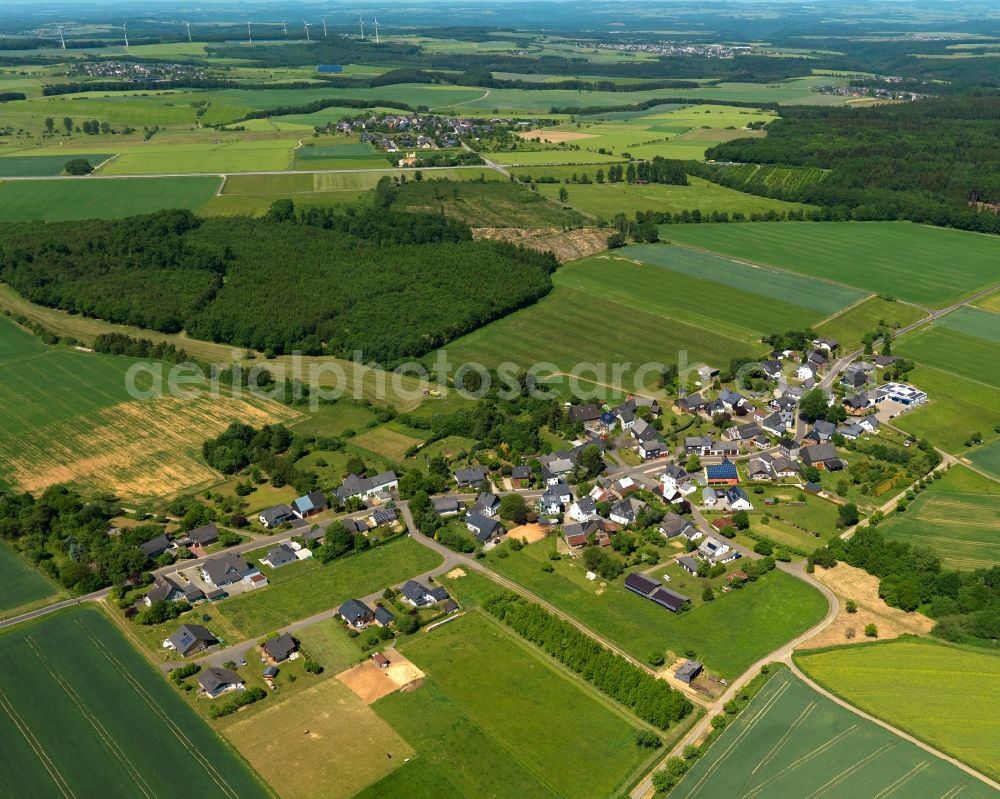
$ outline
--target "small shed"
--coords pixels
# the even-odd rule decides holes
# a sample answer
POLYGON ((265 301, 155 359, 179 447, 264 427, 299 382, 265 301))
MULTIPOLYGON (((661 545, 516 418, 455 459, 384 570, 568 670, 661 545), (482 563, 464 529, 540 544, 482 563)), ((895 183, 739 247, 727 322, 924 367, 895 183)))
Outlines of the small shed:
POLYGON ((371 655, 371 659, 376 666, 381 669, 387 668, 390 664, 391 661, 381 652, 376 652, 371 655))
POLYGON ((699 662, 691 660, 687 660, 675 670, 675 677, 682 682, 689 685, 703 670, 703 665, 699 662))

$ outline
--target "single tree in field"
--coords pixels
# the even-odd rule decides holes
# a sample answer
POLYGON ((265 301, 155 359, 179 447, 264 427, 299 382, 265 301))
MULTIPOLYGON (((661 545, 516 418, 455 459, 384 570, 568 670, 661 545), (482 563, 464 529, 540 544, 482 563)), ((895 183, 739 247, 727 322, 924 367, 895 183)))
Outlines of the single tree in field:
POLYGON ((559 202, 564 205, 568 202, 569 195, 565 187, 561 187, 559 191, 559 202))
POLYGON ((878 638, 878 633, 877 626, 873 623, 871 623, 866 625, 864 629, 864 633, 866 637, 874 638, 878 638))
POLYGON ((67 175, 86 175, 93 172, 93 168, 87 159, 79 158, 81 159, 73 159, 65 163, 64 170, 67 175))
POLYGON ((63 125, 66 131, 67 135, 71 134, 73 132, 74 124, 72 118, 68 117, 63 117, 63 125))
POLYGON ((54 121, 52 117, 47 117, 44 121, 45 129, 47 133, 51 134, 54 130, 54 121))

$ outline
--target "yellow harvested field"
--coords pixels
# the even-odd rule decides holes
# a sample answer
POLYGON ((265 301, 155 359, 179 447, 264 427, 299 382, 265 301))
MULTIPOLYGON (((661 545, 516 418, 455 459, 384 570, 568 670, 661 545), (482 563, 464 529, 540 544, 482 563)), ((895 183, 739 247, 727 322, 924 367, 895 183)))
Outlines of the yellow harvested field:
POLYGON ((199 460, 198 454, 203 441, 220 433, 234 420, 255 426, 296 420, 301 414, 279 403, 260 399, 236 399, 227 395, 216 397, 205 395, 191 400, 172 397, 120 403, 95 411, 85 427, 77 417, 47 426, 43 445, 33 441, 31 429, 12 436, 0 450, 0 470, 11 475, 21 489, 37 492, 55 484, 69 483, 80 487, 112 492, 127 499, 164 498, 191 488, 211 484, 219 479, 218 473, 199 460))
POLYGON ((556 144, 560 143, 585 139, 596 138, 596 134, 591 134, 568 131, 536 129, 517 133, 517 137, 528 140, 540 139, 542 142, 556 144))
POLYGON ((816 566, 814 577, 832 590, 840 599, 841 607, 833 623, 819 634, 801 645, 798 649, 809 649, 853 643, 871 641, 862 634, 866 624, 875 623, 881 641, 907 635, 927 636, 935 624, 932 620, 918 613, 910 613, 888 606, 878 595, 878 578, 845 563, 840 563, 831 570, 816 566), (847 600, 854 600, 859 608, 856 613, 848 613, 844 607, 847 600))
POLYGON ((326 679, 319 684, 289 698, 271 698, 271 706, 225 729, 223 733, 269 784, 277 787, 282 799, 347 799, 393 771, 414 755, 414 750, 380 717, 337 679, 326 679))

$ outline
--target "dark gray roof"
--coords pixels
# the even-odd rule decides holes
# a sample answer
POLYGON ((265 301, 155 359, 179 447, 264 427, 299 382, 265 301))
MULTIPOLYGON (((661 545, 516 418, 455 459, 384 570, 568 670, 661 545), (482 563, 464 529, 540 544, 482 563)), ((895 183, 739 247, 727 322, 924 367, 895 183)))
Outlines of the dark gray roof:
POLYGON ((294 640, 289 633, 284 633, 268 640, 264 644, 264 649, 271 658, 279 662, 283 661, 289 657, 289 655, 295 651, 296 647, 294 640))
POLYGON ((427 595, 430 591, 423 584, 413 580, 408 580, 401 588, 401 595, 411 601, 418 602, 425 601, 427 595))
POLYGON ((373 611, 365 604, 359 600, 355 599, 349 599, 342 604, 338 610, 339 614, 352 624, 358 621, 373 618, 373 611))
POLYGON ((465 521, 468 526, 472 527, 475 537, 481 541, 485 542, 497 534, 501 526, 497 520, 487 517, 476 511, 471 510, 466 514, 465 521))
POLYGON ((511 475, 513 479, 528 479, 532 473, 528 466, 516 466, 512 468, 511 475))
POLYGON ((290 506, 286 504, 280 504, 262 511, 259 515, 263 521, 268 526, 275 526, 296 517, 290 506))
POLYGON ((294 551, 287 546, 283 544, 269 551, 266 556, 266 559, 271 566, 275 568, 295 562, 297 558, 294 551))
POLYGON ((199 642, 207 644, 215 643, 216 639, 204 626, 192 624, 185 624, 179 628, 167 639, 179 653, 184 654, 187 652, 199 642))
POLYGON ((342 485, 335 491, 339 499, 345 500, 352 496, 361 495, 375 491, 397 481, 397 477, 393 471, 388 471, 368 478, 363 478, 356 474, 350 474, 344 479, 342 485))
POLYGON ((450 497, 435 497, 432 501, 435 511, 440 514, 445 513, 453 513, 458 511, 460 507, 458 500, 450 497))
POLYGON ((649 595, 649 599, 666 608, 675 611, 688 602, 690 598, 662 587, 658 587, 649 595))
POLYGON ((482 467, 469 467, 457 470, 455 473, 455 479, 459 485, 471 485, 483 482, 486 478, 486 470, 482 467))
POLYGON ((702 664, 696 661, 688 660, 675 670, 675 677, 679 680, 689 684, 692 680, 700 674, 703 669, 702 664))
POLYGON ((383 606, 377 606, 374 611, 376 621, 380 624, 385 625, 389 624, 395 621, 395 616, 393 613, 383 606))
POLYGON ((698 561, 688 556, 683 556, 678 558, 678 564, 687 570, 696 573, 698 568, 698 561))
POLYGON ((244 684, 242 678, 235 672, 229 669, 214 667, 203 668, 198 677, 198 682, 202 689, 208 693, 214 693, 218 688, 233 684, 244 684))
POLYGON ((140 551, 147 557, 152 558, 161 554, 168 549, 170 545, 170 541, 164 533, 154 538, 145 542, 139 546, 140 551))
POLYGON ((638 572, 632 572, 625 577, 624 584, 626 588, 642 595, 647 596, 660 585, 658 582, 638 572))
POLYGON ((203 546, 216 542, 219 538, 219 532, 215 523, 211 523, 191 530, 186 534, 189 539, 196 544, 203 546))
POLYGON ((573 406, 569 409, 569 418, 574 423, 579 421, 584 422, 594 421, 600 418, 601 410, 597 404, 592 403, 583 405, 573 406))
POLYGON ((434 600, 439 602, 449 598, 449 594, 445 588, 441 586, 436 586, 435 588, 431 589, 430 593, 434 600))
POLYGON ((207 560, 202 564, 202 568, 212 584, 216 586, 220 586, 240 580, 252 570, 240 553, 227 552, 207 560))

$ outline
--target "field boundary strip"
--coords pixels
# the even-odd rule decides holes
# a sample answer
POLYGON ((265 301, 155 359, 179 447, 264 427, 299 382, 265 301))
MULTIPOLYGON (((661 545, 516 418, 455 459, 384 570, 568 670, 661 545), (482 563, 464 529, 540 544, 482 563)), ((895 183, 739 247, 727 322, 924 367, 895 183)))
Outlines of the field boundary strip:
POLYGON ((22 719, 2 689, 0 687, 0 708, 5 712, 28 743, 52 779, 58 789, 66 799, 76 799, 76 795, 68 783, 32 732, 29 725, 22 719))
POLYGON ((893 743, 887 743, 858 762, 853 764, 808 795, 805 799, 815 799, 830 790, 839 786, 850 777, 862 770, 869 764, 885 753, 892 750, 896 745, 893 743))
POLYGON ((82 699, 72 686, 60 675, 51 668, 35 642, 30 636, 26 636, 25 640, 45 669, 66 694, 95 731, 99 738, 113 755, 119 759, 129 776, 144 795, 150 799, 155 799, 155 795, 146 781, 98 718, 87 708, 82 699))
POLYGON ((175 723, 168 713, 162 710, 145 688, 134 678, 104 643, 97 638, 80 620, 76 618, 76 623, 99 651, 125 679, 181 743, 204 769, 208 775, 220 788, 224 796, 234 799, 239 799, 238 793, 232 789, 210 761, 200 752, 198 748, 175 723))

